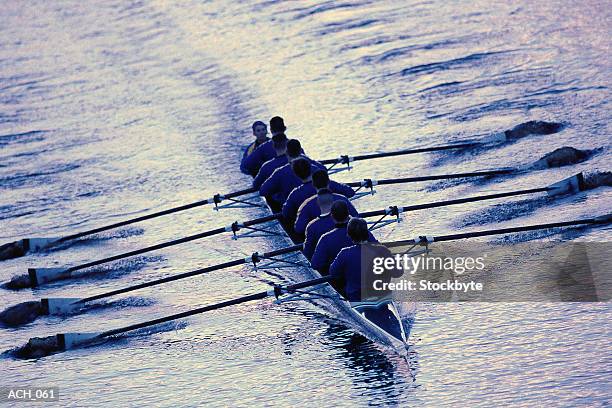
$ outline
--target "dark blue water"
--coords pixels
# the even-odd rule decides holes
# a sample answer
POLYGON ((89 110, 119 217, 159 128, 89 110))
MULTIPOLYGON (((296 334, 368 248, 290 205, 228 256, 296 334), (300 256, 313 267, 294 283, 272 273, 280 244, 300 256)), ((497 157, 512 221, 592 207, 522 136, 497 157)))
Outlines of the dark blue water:
MULTIPOLYGON (((363 211, 477 194, 543 186, 576 173, 610 171, 610 115, 609 2, 600 1, 443 2, 435 1, 287 2, 221 2, 102 1, 94 3, 29 1, 4 3, 0 16, 0 243, 28 236, 61 235, 245 187, 250 181, 236 170, 242 147, 250 141, 250 123, 279 114, 285 118, 289 136, 301 139, 307 153, 317 158, 440 144, 487 136, 533 119, 564 124, 562 131, 549 135, 524 137, 515 143, 453 156, 409 156, 364 162, 338 178, 347 181, 528 165, 562 145, 597 151, 590 159, 576 165, 530 172, 487 182, 440 185, 410 184, 379 188, 376 195, 359 200, 357 207, 363 211)), ((371 405, 432 406, 607 406, 610 396, 610 304, 421 304, 411 336, 411 354, 408 362, 381 350, 318 308, 302 303, 279 305, 262 302, 239 306, 127 337, 99 346, 27 361, 3 358, 0 385, 28 384, 60 386, 63 405, 247 405, 364 406, 371 405)), ((282 280, 284 270, 271 275, 242 267, 137 292, 123 300, 67 319, 43 318, 18 329, 1 329, 0 348, 9 350, 33 337, 72 331, 95 331, 129 324, 267 288, 267 282, 282 280)), ((280 242, 264 238, 234 241, 224 235, 168 249, 78 280, 20 292, 2 291, 0 308, 42 297, 81 297, 275 248, 280 242)), ((574 219, 610 212, 610 190, 603 187, 556 201, 476 203, 410 214, 403 223, 379 231, 379 239, 388 240, 482 228, 574 219)), ((1 262, 0 279, 4 281, 30 267, 72 265, 262 215, 257 208, 218 212, 203 208, 136 225, 113 239, 90 239, 63 250, 1 262)), ((609 241, 610 228, 592 228, 541 239, 609 241)))

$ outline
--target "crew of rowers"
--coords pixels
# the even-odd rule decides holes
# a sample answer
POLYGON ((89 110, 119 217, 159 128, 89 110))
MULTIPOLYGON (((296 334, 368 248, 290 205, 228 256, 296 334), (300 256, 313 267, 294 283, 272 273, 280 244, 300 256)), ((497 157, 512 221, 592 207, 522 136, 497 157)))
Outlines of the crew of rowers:
MULTIPOLYGON (((288 139, 285 133, 286 129, 283 118, 277 116, 270 119, 270 131, 273 137, 269 138, 266 124, 260 121, 253 123, 252 130, 256 140, 245 149, 240 168, 243 173, 253 176, 253 186, 259 190, 259 194, 267 199, 273 209, 282 212, 281 222, 298 238, 304 240, 303 253, 310 262, 312 267, 324 275, 331 275, 334 279, 332 283, 338 292, 351 302, 359 302, 362 298, 362 286, 361 265, 364 246, 368 246, 368 253, 376 253, 386 256, 390 253, 384 246, 380 245, 371 233, 365 220, 361 218, 349 199, 355 195, 355 191, 347 185, 330 180, 326 168, 321 164, 306 156, 299 141, 295 139, 288 139)), ((391 271, 385 276, 376 277, 388 281, 393 277, 401 276, 401 271, 391 271)))

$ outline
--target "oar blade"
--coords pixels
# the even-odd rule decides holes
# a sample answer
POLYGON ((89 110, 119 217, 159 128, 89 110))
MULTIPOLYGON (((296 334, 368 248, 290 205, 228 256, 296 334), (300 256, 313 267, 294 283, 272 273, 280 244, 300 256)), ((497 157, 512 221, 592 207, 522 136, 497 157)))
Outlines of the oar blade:
POLYGON ((547 192, 549 196, 555 196, 573 193, 579 192, 585 190, 585 185, 584 176, 582 172, 575 175, 550 185, 547 192))
POLYGON ((70 277, 71 273, 68 269, 64 268, 28 268, 28 275, 30 279, 31 286, 34 287, 47 283, 59 280, 66 279, 70 277))
POLYGON ((78 310, 84 306, 80 303, 78 303, 80 299, 78 298, 42 298, 41 301, 42 310, 43 314, 48 315, 64 315, 72 313, 78 310))

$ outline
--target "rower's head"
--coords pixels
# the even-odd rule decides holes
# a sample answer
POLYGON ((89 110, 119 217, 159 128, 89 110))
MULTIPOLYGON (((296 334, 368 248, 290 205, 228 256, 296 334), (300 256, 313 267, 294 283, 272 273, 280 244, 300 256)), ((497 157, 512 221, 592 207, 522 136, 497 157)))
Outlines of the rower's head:
POLYGON ((286 153, 288 157, 289 162, 291 162, 296 159, 301 157, 302 153, 302 150, 301 145, 299 141, 295 139, 292 139, 287 142, 287 149, 286 153))
POLYGON ((274 147, 277 156, 281 156, 285 154, 286 154, 288 140, 285 134, 283 133, 278 133, 280 134, 275 134, 272 138, 273 147, 274 147))
POLYGON ((255 121, 252 126, 252 131, 254 136, 256 137, 257 141, 261 142, 265 140, 268 133, 267 129, 267 125, 264 122, 260 121, 255 121))
POLYGON ((337 200, 332 203, 331 209, 331 216, 336 225, 341 224, 346 224, 349 220, 349 211, 347 203, 343 200, 337 200))
POLYGON ((280 116, 276 116, 270 119, 270 130, 273 136, 274 135, 278 133, 284 133, 286 129, 283 118, 279 117, 280 116))
POLYGON ((317 202, 319 206, 322 215, 329 214, 332 206, 334 202, 334 197, 332 191, 326 188, 323 188, 317 191, 317 202))
POLYGON ((311 167, 310 162, 306 159, 302 157, 296 159, 291 162, 291 167, 296 176, 304 183, 310 180, 311 172, 311 167))
POLYGON ((354 217, 348 222, 347 229, 347 234, 355 244, 363 243, 368 241, 369 233, 367 223, 363 218, 354 217))
POLYGON ((317 191, 324 188, 328 188, 330 180, 329 179, 329 175, 328 177, 327 171, 321 169, 316 171, 312 174, 312 179, 313 185, 317 191))

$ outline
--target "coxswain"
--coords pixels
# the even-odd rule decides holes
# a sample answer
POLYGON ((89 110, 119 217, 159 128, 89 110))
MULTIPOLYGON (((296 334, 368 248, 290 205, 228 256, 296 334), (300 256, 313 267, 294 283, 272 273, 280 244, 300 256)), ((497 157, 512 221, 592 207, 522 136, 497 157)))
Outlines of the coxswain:
POLYGON ((259 190, 261 186, 271 175, 275 170, 287 164, 288 160, 286 153, 288 139, 284 133, 280 133, 272 136, 272 142, 276 153, 276 157, 264 163, 257 174, 253 181, 253 187, 259 190))
MULTIPOLYGON (((352 189, 344 184, 335 182, 330 180, 326 172, 323 173, 315 172, 312 178, 312 185, 316 191, 324 188, 332 190, 334 201, 341 200, 346 202, 351 216, 358 216, 358 212, 348 199, 356 194, 352 189)), ((321 214, 320 209, 317 203, 316 196, 311 196, 302 203, 298 208, 296 215, 296 219, 293 230, 300 235, 305 233, 306 227, 310 221, 314 219, 321 214)))
POLYGON ((294 189, 289 195, 282 208, 282 214, 284 220, 292 223, 289 225, 294 225, 298 210, 305 201, 310 199, 317 200, 317 190, 323 189, 328 189, 335 193, 340 194, 348 198, 352 197, 355 193, 352 188, 344 184, 329 180, 327 170, 321 169, 316 171, 310 177, 310 172, 301 174, 295 174, 301 179, 302 184, 294 189))
POLYGON ((402 276, 403 270, 394 266, 390 269, 385 268, 383 272, 375 275, 373 267, 375 258, 392 258, 392 253, 384 246, 379 243, 370 241, 370 235, 366 220, 356 217, 350 220, 347 226, 347 232, 352 244, 344 248, 339 252, 329 269, 329 275, 334 278, 332 284, 348 301, 353 302, 380 300, 389 297, 391 291, 376 288, 374 281, 379 280, 388 284, 392 278, 398 278, 402 276))
POLYGON ((268 132, 267 130, 267 126, 264 122, 260 121, 255 121, 252 125, 252 132, 255 137, 255 141, 250 144, 244 151, 240 166, 240 170, 245 174, 251 174, 248 170, 246 166, 246 159, 261 145, 270 140, 267 136, 268 132))
POLYGON ((335 223, 331 216, 331 208, 334 201, 333 193, 327 188, 318 190, 316 199, 321 212, 322 213, 309 223, 306 229, 305 238, 303 246, 303 253, 308 260, 311 260, 317 244, 321 236, 335 228, 335 223))
MULTIPOLYGON (((323 275, 327 275, 331 264, 342 249, 354 244, 347 234, 347 226, 350 217, 348 206, 344 200, 337 200, 332 204, 331 211, 331 216, 334 223, 334 229, 322 235, 317 244, 311 260, 311 266, 323 275)), ((368 230, 368 241, 375 242, 377 241, 368 230)))
MULTIPOLYGON (((244 159, 244 172, 253 176, 256 176, 262 165, 269 160, 276 157, 276 152, 271 140, 268 140, 260 145, 249 155, 244 159)), ((281 133, 285 133, 286 129, 283 118, 276 116, 270 119, 270 131, 273 136, 281 133)))
POLYGON ((306 163, 297 165, 306 167, 310 166, 315 168, 315 170, 324 167, 304 155, 299 140, 292 139, 287 142, 286 156, 287 154, 288 164, 275 170, 272 174, 261 186, 259 190, 259 194, 264 197, 271 197, 281 205, 285 202, 292 190, 303 183, 295 174, 292 168, 293 163, 297 161, 306 163))

